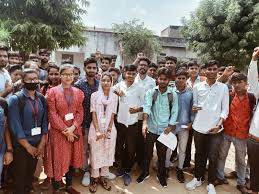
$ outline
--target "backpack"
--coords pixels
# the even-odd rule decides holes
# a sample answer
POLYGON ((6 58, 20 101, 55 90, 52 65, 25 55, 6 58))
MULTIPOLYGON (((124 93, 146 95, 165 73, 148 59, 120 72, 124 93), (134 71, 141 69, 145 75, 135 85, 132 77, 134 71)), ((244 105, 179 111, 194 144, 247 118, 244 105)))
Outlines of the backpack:
MULTIPOLYGON (((20 113, 23 111, 25 104, 25 100, 24 95, 20 92, 16 92, 18 93, 13 94, 17 96, 18 100, 18 104, 20 113)), ((45 97, 41 94, 42 93, 37 92, 37 96, 38 96, 43 105, 43 107, 45 107, 46 101, 45 97)))
MULTIPOLYGON (((169 106, 169 112, 171 115, 172 106, 173 98, 173 94, 171 93, 167 93, 168 100, 169 106)), ((152 105, 151 109, 155 103, 155 102, 157 99, 158 93, 159 93, 158 89, 155 89, 155 90, 152 96, 152 105)))
MULTIPOLYGON (((248 96, 249 100, 250 112, 251 110, 250 115, 251 117, 250 118, 252 119, 254 111, 255 106, 256 104, 256 100, 254 94, 248 92, 248 96)), ((230 94, 229 99, 229 105, 231 105, 233 98, 230 94)))

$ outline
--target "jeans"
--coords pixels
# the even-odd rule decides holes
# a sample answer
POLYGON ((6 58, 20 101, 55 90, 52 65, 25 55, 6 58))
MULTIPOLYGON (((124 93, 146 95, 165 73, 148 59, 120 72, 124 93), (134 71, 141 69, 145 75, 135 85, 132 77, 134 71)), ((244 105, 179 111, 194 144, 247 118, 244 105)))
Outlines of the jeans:
POLYGON ((221 145, 222 139, 222 135, 223 131, 217 134, 203 134, 196 131, 194 131, 194 139, 196 151, 195 154, 195 178, 200 179, 204 176, 206 169, 207 160, 209 160, 208 178, 208 182, 209 184, 213 184, 216 178, 217 163, 219 154, 219 148, 221 145))
POLYGON ((259 164, 258 166, 259 160, 259 141, 251 140, 252 139, 248 140, 247 145, 248 155, 250 167, 250 182, 251 180, 250 186, 252 191, 255 192, 259 192, 259 164))
POLYGON ((89 157, 89 146, 88 139, 89 129, 82 129, 86 132, 83 134, 83 143, 84 155, 84 159, 83 170, 88 171, 89 171, 89 161, 88 163, 89 157))
POLYGON ((3 161, 4 163, 3 158, 4 160, 3 156, 4 158, 4 153, 0 153, 0 186, 2 182, 1 183, 2 179, 1 181, 3 168, 3 161))
POLYGON ((219 152, 219 156, 217 170, 217 177, 222 180, 224 179, 224 171, 226 159, 227 158, 231 143, 231 141, 234 145, 235 149, 235 169, 237 173, 237 185, 241 185, 244 186, 246 182, 245 178, 246 174, 246 161, 245 161, 247 145, 247 140, 245 139, 240 139, 223 134, 223 140, 220 147, 219 152))
POLYGON ((154 143, 156 143, 157 154, 158 158, 158 177, 164 177, 164 179, 166 175, 165 164, 166 155, 167 147, 158 141, 157 140, 159 136, 150 132, 148 132, 146 137, 145 156, 145 164, 143 170, 144 173, 149 171, 150 162, 152 158, 153 154, 154 143))
POLYGON ((144 121, 140 120, 138 122, 138 130, 137 143, 137 147, 138 149, 136 151, 136 160, 139 166, 142 166, 144 162, 144 158, 145 144, 144 138, 142 134, 142 126, 143 122, 144 121))
POLYGON ((184 164, 183 166, 186 167, 190 167, 191 157, 191 151, 193 139, 193 135, 194 131, 193 129, 189 131, 188 144, 187 142, 186 153, 184 164))
POLYGON ((23 147, 19 146, 18 146, 14 148, 14 154, 13 152, 14 159, 13 164, 14 162, 14 178, 13 193, 16 194, 28 194, 29 192, 32 187, 33 176, 35 172, 38 159, 32 157, 23 147))

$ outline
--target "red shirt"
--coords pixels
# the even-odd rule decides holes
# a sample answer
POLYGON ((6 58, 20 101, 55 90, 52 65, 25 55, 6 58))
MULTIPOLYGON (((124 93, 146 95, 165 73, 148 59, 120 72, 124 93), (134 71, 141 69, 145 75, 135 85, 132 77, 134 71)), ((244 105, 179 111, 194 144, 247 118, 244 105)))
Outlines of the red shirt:
POLYGON ((227 135, 241 139, 245 139, 248 138, 249 129, 251 116, 251 113, 248 95, 247 93, 246 96, 242 99, 240 99, 236 94, 234 97, 232 101, 229 109, 229 113, 228 117, 224 123, 224 131, 227 135))

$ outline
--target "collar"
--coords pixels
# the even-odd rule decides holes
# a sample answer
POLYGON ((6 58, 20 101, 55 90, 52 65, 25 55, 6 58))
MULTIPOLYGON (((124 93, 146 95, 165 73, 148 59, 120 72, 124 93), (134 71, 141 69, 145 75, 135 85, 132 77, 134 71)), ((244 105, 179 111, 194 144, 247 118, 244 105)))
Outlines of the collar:
MULTIPOLYGON (((31 100, 31 98, 28 94, 27 90, 24 88, 23 87, 21 91, 22 93, 26 98, 30 98, 31 100)), ((35 93, 35 99, 39 98, 38 97, 37 90, 35 93)))
POLYGON ((219 84, 220 82, 219 83, 216 79, 216 82, 210 86, 209 85, 207 82, 207 79, 206 81, 205 79, 204 84, 210 87, 214 86, 215 84, 215 86, 219 84))
POLYGON ((135 79, 143 81, 149 79, 149 75, 148 77, 147 73, 145 79, 142 80, 140 77, 139 73, 138 73, 135 79))
POLYGON ((159 89, 159 88, 158 84, 154 89, 159 91, 160 94, 163 95, 170 93, 172 93, 172 91, 168 86, 166 91, 167 92, 165 92, 162 94, 159 89))
POLYGON ((125 80, 123 80, 122 83, 123 86, 128 89, 134 87, 136 85, 138 84, 134 81, 132 85, 129 87, 127 85, 125 80))
MULTIPOLYGON (((95 78, 94 77, 95 86, 100 82, 95 78)), ((87 78, 84 79, 85 83, 89 83, 88 82, 87 78)))
POLYGON ((187 87, 184 87, 186 88, 182 91, 179 91, 176 86, 176 92, 180 94, 183 93, 185 93, 187 91, 187 87))

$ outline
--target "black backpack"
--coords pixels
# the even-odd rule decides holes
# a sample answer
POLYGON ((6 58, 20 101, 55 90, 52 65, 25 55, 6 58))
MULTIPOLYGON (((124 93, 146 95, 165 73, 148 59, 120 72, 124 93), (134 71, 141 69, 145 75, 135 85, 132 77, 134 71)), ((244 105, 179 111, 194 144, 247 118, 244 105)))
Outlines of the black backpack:
MULTIPOLYGON (((171 114, 172 107, 173 97, 173 93, 169 93, 167 94, 169 106, 169 113, 171 114)), ((153 106, 154 105, 156 100, 157 100, 158 93, 159 93, 158 89, 155 89, 155 90, 152 96, 152 105, 151 110, 153 106)))

